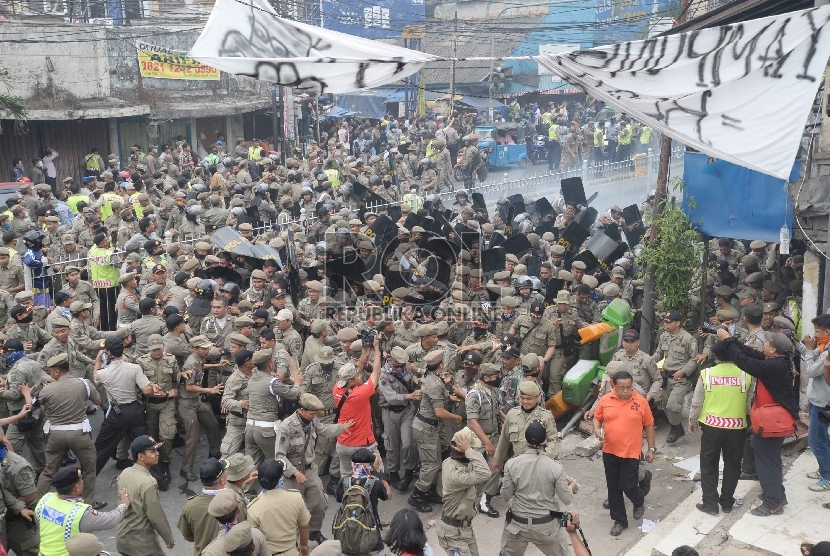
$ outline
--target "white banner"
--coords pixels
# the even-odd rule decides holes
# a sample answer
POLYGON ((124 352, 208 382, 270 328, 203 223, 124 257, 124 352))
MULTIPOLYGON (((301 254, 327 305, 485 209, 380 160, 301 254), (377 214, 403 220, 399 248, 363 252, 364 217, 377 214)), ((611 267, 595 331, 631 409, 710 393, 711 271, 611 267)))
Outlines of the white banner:
POLYGON ((298 88, 308 92, 329 93, 344 93, 366 88, 380 86, 400 80, 418 71, 427 62, 437 58, 431 55, 279 18, 267 0, 217 0, 205 28, 189 53, 190 57, 203 63, 229 73, 253 77, 260 80, 298 88))
POLYGON ((567 53, 537 57, 537 61, 557 75, 617 109, 689 146, 715 157, 786 180, 789 176, 812 104, 823 76, 830 52, 830 31, 826 27, 830 13, 830 5, 817 8, 715 28, 567 53))

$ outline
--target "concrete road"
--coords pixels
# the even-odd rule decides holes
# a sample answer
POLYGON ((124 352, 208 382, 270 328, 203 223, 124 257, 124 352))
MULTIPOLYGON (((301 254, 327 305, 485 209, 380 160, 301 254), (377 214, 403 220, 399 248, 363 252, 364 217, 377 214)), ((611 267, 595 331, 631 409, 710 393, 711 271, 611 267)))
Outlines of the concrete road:
MULTIPOLYGON (((571 433, 563 442, 561 461, 569 475, 577 479, 582 488, 571 506, 581 514, 582 526, 593 554, 607 556, 622 554, 644 535, 637 528, 641 523, 629 517, 630 527, 619 537, 610 537, 609 531, 613 523, 601 505, 606 496, 604 472, 600 455, 589 459, 573 456, 573 448, 583 439, 578 433, 571 433)), ((694 489, 694 483, 684 478, 687 472, 672 466, 675 461, 699 454, 699 437, 686 436, 673 446, 664 444, 669 427, 662 421, 658 423, 658 460, 648 466, 654 476, 651 492, 646 500, 647 507, 645 518, 654 521, 662 519, 694 489)), ((193 545, 185 542, 176 528, 176 524, 186 500, 200 491, 200 483, 188 483, 179 476, 183 448, 175 448, 171 468, 174 478, 170 489, 160 495, 176 539, 176 547, 166 553, 176 556, 191 556, 193 545)), ((499 518, 491 519, 479 514, 473 524, 482 556, 496 556, 499 551, 506 501, 499 497, 494 500, 494 507, 502 514, 499 518)), ((108 502, 108 510, 117 506, 115 482, 119 472, 113 460, 99 475, 96 488, 97 499, 108 502)), ((380 504, 381 519, 390 520, 397 511, 407 506, 407 496, 394 490, 392 500, 380 504)), ((435 530, 435 520, 440 517, 441 505, 436 505, 433 514, 420 516, 428 530, 428 539, 438 556, 444 552, 438 546, 435 530)), ((115 554, 116 529, 99 533, 106 551, 115 554)), ((324 536, 331 537, 331 524, 338 504, 331 499, 323 531, 324 536)), ((198 464, 207 457, 207 446, 203 438, 199 448, 194 472, 198 473, 198 464)), ((102 419, 100 411, 90 418, 96 435, 102 419)), ((541 554, 538 550, 531 547, 527 554, 541 554)))

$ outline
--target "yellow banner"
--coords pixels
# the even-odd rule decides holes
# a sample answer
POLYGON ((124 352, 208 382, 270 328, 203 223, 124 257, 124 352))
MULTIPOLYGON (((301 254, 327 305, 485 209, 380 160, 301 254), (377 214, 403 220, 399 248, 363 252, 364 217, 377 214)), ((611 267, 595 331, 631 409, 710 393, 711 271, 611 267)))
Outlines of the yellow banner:
POLYGON ((167 48, 140 42, 137 42, 137 53, 140 72, 142 77, 165 79, 214 80, 220 80, 220 70, 204 65, 180 52, 174 52, 167 48))

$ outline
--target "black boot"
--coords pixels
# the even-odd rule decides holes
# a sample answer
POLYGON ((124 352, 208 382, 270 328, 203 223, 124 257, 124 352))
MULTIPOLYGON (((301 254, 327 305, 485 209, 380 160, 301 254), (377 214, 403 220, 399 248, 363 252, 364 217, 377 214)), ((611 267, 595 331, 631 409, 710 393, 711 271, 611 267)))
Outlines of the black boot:
POLYGON ((650 470, 646 470, 645 475, 643 480, 639 482, 639 486, 642 492, 644 497, 647 496, 650 491, 651 487, 652 473, 650 470))
POLYGON ((401 492, 407 492, 409 488, 414 477, 414 472, 411 470, 405 470, 403 478, 396 484, 393 484, 397 490, 401 492))
POLYGON ((430 489, 426 494, 426 500, 431 503, 438 504, 443 504, 442 496, 437 491, 437 485, 433 485, 430 489))
POLYGON ((330 475, 326 488, 326 493, 332 496, 335 496, 338 483, 339 483, 339 478, 330 475))
POLYGON ((415 488, 412 494, 408 500, 408 504, 414 508, 417 512, 424 513, 428 513, 432 512, 433 508, 429 504, 426 498, 427 494, 415 488))
POLYGON ((326 537, 324 537, 320 531, 311 531, 309 535, 309 540, 316 542, 319 545, 327 541, 326 537))
POLYGON ((491 496, 485 493, 484 493, 480 499, 478 505, 478 512, 484 514, 492 518, 498 518, 500 513, 491 506, 491 496))
POLYGON ((70 449, 65 454, 64 459, 61 466, 65 465, 69 465, 77 463, 77 459, 70 449))
POLYGON ((116 460, 116 469, 121 470, 127 469, 128 468, 132 466, 133 464, 132 460, 128 458, 126 458, 122 460, 116 460))
POLYGON ((685 432, 683 428, 682 424, 680 425, 672 425, 671 430, 666 440, 667 444, 672 444, 676 442, 680 437, 684 436, 685 432))
POLYGON ((398 472, 396 471, 392 471, 389 475, 389 480, 388 482, 393 485, 399 483, 401 479, 398 472))
POLYGON ((160 491, 166 491, 169 489, 170 483, 165 479, 161 463, 151 466, 150 470, 151 476, 153 476, 156 480, 160 491))

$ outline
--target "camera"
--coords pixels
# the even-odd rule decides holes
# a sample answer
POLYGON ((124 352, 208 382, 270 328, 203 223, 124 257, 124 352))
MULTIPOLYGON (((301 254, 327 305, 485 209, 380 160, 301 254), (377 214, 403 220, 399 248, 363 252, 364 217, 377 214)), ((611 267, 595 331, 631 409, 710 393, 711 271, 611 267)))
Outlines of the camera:
POLYGON ((224 348, 220 350, 220 358, 223 358, 230 357, 230 351, 228 348, 224 348))
POLYGON ((564 512, 561 517, 560 520, 560 524, 562 528, 566 527, 568 523, 573 521, 573 519, 572 515, 568 512, 564 512))
POLYGON ((370 347, 373 345, 375 337, 377 333, 377 328, 367 328, 361 331, 360 335, 362 346, 366 347, 370 347))
POLYGON ((708 322, 704 322, 701 326, 701 330, 707 333, 712 334, 716 334, 719 329, 729 330, 725 327, 720 325, 715 325, 708 322))

